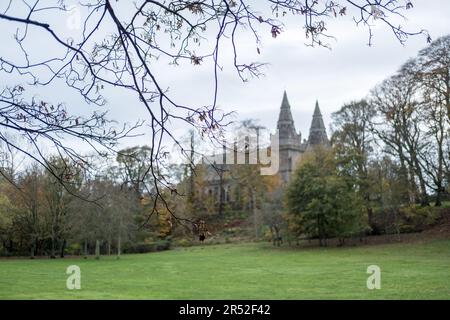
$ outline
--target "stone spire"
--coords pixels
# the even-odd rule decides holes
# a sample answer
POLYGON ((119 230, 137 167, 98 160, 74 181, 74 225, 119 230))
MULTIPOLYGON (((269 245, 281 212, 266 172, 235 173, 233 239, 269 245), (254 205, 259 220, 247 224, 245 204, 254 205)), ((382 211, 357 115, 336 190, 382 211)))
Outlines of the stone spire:
POLYGON ((302 151, 301 146, 301 134, 296 132, 291 110, 286 91, 285 90, 281 105, 277 127, 279 134, 279 169, 278 171, 281 177, 281 180, 285 183, 289 182, 292 173, 298 160, 298 158, 302 151))
POLYGON ((277 124, 277 128, 279 131, 280 139, 296 138, 297 136, 293 119, 289 102, 288 100, 286 90, 284 93, 277 124))
POLYGON ((327 135, 326 130, 321 112, 319 106, 318 102, 316 99, 316 103, 312 121, 310 128, 308 143, 309 146, 312 146, 320 144, 328 144, 329 142, 327 135))

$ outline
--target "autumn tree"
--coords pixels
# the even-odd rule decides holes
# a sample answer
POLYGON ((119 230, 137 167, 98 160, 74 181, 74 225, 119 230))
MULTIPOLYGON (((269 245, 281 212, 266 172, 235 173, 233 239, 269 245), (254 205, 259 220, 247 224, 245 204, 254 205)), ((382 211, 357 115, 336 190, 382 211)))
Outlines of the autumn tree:
POLYGON ((110 254, 113 246, 116 248, 118 258, 125 243, 132 239, 138 227, 136 222, 137 215, 142 212, 140 206, 136 198, 134 189, 126 187, 121 187, 120 184, 109 177, 99 177, 84 184, 81 193, 88 196, 87 201, 83 199, 77 198, 71 204, 72 209, 77 208, 79 209, 71 215, 71 219, 73 239, 83 244, 85 257, 89 252, 89 246, 95 248, 95 254, 98 259, 101 247, 105 243, 107 253, 110 254))
POLYGON ((15 219, 16 232, 19 234, 20 240, 27 244, 30 253, 30 257, 34 258, 37 254, 42 253, 43 242, 47 239, 48 235, 46 208, 43 192, 43 173, 41 168, 34 164, 18 179, 17 183, 21 190, 13 195, 13 201, 18 205, 18 213, 15 219))
POLYGON ((54 157, 48 162, 54 174, 46 173, 43 179, 43 193, 46 203, 49 219, 49 228, 51 243, 50 257, 55 258, 57 242, 60 242, 60 257, 64 257, 64 252, 69 234, 70 230, 70 226, 68 222, 68 216, 70 213, 70 204, 74 199, 81 186, 82 180, 80 171, 66 159, 54 157), (63 181, 64 185, 59 182, 63 181))
POLYGON ((1 253, 5 255, 9 255, 14 248, 14 243, 13 245, 14 237, 14 217, 16 212, 17 214, 17 209, 5 192, 5 188, 11 187, 5 182, 0 182, 0 189, 1 190, 0 197, 0 238, 2 249, 3 249, 1 253))
POLYGON ((180 147, 179 151, 187 157, 172 129, 184 125, 192 126, 204 135, 216 139, 227 122, 225 114, 219 110, 217 103, 221 65, 227 49, 231 54, 231 62, 238 76, 244 81, 260 75, 263 62, 242 61, 240 44, 242 34, 250 34, 254 40, 255 58, 262 49, 262 32, 277 38, 288 26, 283 24, 283 16, 292 15, 305 34, 309 45, 328 47, 333 33, 326 23, 353 14, 356 24, 367 26, 370 44, 372 40, 374 21, 387 26, 398 41, 403 44, 410 35, 424 34, 430 40, 425 30, 407 31, 396 20, 414 5, 409 1, 361 1, 295 1, 267 0, 254 5, 250 1, 222 0, 193 2, 189 0, 165 1, 140 1, 136 2, 103 0, 73 1, 37 1, 25 0, 20 2, 4 2, 0 8, 0 19, 4 36, 0 56, 0 73, 4 76, 15 75, 8 85, 0 89, 1 140, 11 148, 20 151, 51 171, 37 141, 44 141, 55 147, 60 153, 81 165, 87 165, 78 151, 67 144, 67 137, 86 144, 98 152, 115 152, 119 139, 130 135, 130 130, 143 123, 138 122, 125 127, 109 122, 104 112, 95 112, 83 117, 69 112, 63 101, 49 101, 48 97, 36 98, 42 87, 59 86, 78 95, 87 103, 99 108, 105 106, 108 90, 112 89, 122 95, 135 98, 148 114, 146 121, 151 135, 149 167, 146 171, 155 185, 157 199, 162 201, 157 182, 165 181, 157 167, 164 158, 164 146, 169 140, 180 147), (170 64, 192 68, 209 62, 214 85, 212 91, 208 93, 210 104, 192 105, 176 98, 158 73, 157 65, 170 64), (78 10, 80 17, 78 32, 69 32, 61 27, 73 10, 78 10), (7 131, 14 132, 30 142, 36 152, 30 152, 11 141, 3 134, 7 131), (30 41, 39 38, 43 41, 30 41), (41 44, 48 43, 50 48, 41 44))

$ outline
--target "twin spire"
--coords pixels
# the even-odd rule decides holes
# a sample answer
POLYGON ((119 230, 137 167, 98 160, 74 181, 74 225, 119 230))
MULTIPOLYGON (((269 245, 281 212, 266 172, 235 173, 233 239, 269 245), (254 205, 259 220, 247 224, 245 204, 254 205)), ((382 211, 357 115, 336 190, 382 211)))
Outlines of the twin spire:
MULTIPOLYGON (((322 115, 319 106, 318 101, 316 101, 313 117, 310 128, 309 137, 307 143, 309 145, 325 144, 328 143, 328 139, 322 115)), ((280 132, 280 138, 286 137, 296 133, 293 119, 286 91, 284 91, 277 127, 280 132)))

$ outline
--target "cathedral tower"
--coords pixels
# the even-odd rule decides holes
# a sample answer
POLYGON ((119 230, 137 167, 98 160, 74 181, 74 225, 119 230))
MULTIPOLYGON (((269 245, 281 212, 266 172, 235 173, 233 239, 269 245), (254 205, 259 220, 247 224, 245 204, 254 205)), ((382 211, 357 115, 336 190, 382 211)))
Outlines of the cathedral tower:
POLYGON ((277 124, 277 128, 279 132, 279 171, 282 181, 285 183, 289 182, 291 174, 298 159, 302 151, 301 142, 301 134, 296 132, 295 126, 291 112, 291 108, 288 100, 286 90, 284 93, 277 124))
POLYGON ((323 119, 319 106, 318 101, 316 103, 312 121, 310 128, 309 136, 307 144, 308 149, 309 148, 320 144, 324 145, 328 145, 329 143, 323 119))

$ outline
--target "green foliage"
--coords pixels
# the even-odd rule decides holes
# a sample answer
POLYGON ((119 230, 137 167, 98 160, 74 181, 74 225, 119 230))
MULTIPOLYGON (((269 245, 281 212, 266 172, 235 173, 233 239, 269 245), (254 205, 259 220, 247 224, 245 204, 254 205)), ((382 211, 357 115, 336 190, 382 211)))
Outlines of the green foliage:
POLYGON ((290 224, 297 224, 297 232, 312 237, 319 237, 322 245, 327 238, 334 237, 344 238, 362 232, 366 227, 363 206, 360 198, 354 188, 354 182, 347 177, 340 174, 333 159, 334 154, 331 149, 314 149, 303 162, 295 173, 293 180, 288 189, 286 196, 288 211, 288 218, 293 215, 294 219, 290 219, 290 224))
POLYGON ((443 217, 450 213, 450 210, 444 206, 441 207, 414 205, 409 206, 384 208, 376 208, 374 211, 374 215, 373 219, 375 232, 377 234, 382 234, 405 233, 420 232, 429 229, 440 222, 443 217))
POLYGON ((193 239, 182 238, 175 241, 175 246, 185 247, 189 247, 193 245, 194 244, 192 240, 193 239))
MULTIPOLYGON (((4 194, 0 192, 0 243, 4 243, 14 235, 14 216, 17 212, 17 208, 13 205, 8 197, 4 194)), ((0 255, 11 255, 7 248, 2 245, 0 247, 0 255)), ((0 188, 3 189, 5 188, 0 188)))
POLYGON ((418 232, 422 231, 428 227, 434 225, 438 221, 441 216, 441 211, 446 210, 440 208, 428 206, 423 207, 418 205, 413 206, 405 207, 399 209, 400 219, 400 232, 418 232))
POLYGON ((0 234, 2 234, 6 233, 6 230, 10 229, 12 225, 13 221, 13 212, 15 208, 14 206, 6 195, 0 193, 0 234))
POLYGON ((154 252, 155 250, 155 248, 154 243, 138 243, 134 244, 131 244, 128 246, 124 248, 123 252, 128 254, 135 253, 143 253, 154 252))
POLYGON ((75 242, 69 245, 67 249, 67 254, 72 255, 81 255, 83 250, 81 243, 75 242))
POLYGON ((134 244, 133 243, 129 244, 125 249, 124 247, 124 253, 147 253, 152 252, 169 250, 171 248, 172 242, 171 238, 168 238, 164 239, 159 239, 155 241, 145 242, 134 244))

